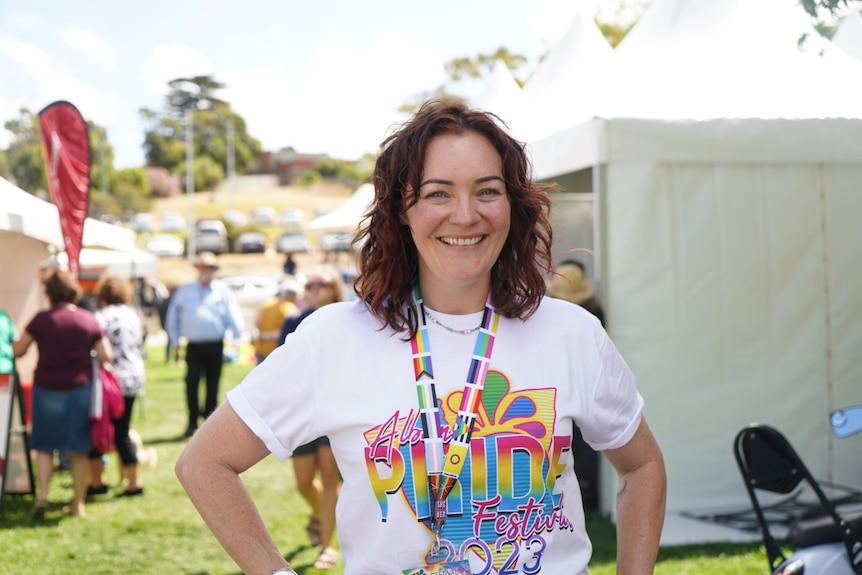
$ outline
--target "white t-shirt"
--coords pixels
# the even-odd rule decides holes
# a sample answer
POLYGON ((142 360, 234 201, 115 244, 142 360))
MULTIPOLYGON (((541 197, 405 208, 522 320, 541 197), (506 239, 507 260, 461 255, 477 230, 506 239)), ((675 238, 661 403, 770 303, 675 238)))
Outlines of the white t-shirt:
MULTIPOLYGON (((571 448, 574 422, 578 424, 586 441, 597 450, 622 447, 630 440, 639 425, 643 404, 634 377, 597 320, 579 306, 546 297, 529 321, 501 317, 469 455, 457 483, 447 500, 448 516, 441 536, 458 557, 468 558, 473 573, 526 573, 552 575, 585 573, 591 554, 571 448)), ((345 575, 401 574, 403 570, 420 566, 434 539, 427 522, 430 515, 424 449, 410 342, 382 326, 360 302, 325 305, 311 315, 227 397, 239 416, 281 461, 289 457, 293 449, 322 435, 328 436, 344 480, 337 508, 339 543, 345 558, 345 575)), ((454 424, 476 337, 448 331, 428 321, 430 348, 438 398, 448 432, 454 424)), ((482 313, 454 316, 429 310, 439 321, 457 330, 478 326, 482 313)))

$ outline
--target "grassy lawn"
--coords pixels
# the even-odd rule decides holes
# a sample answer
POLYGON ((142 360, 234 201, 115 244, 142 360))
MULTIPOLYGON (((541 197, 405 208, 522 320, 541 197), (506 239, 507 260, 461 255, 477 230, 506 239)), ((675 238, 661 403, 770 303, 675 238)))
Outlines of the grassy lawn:
MULTIPOLYGON (((146 445, 156 447, 159 461, 155 467, 142 470, 146 496, 135 498, 115 498, 119 473, 115 454, 111 454, 105 477, 112 489, 107 495, 90 498, 86 518, 65 517, 61 508, 71 497, 71 480, 67 472, 57 472, 52 478, 49 510, 43 520, 33 521, 28 516, 33 496, 6 496, 0 523, 0 572, 21 575, 73 574, 212 575, 239 574, 238 568, 216 542, 184 494, 173 472, 173 464, 186 441, 180 437, 185 428, 186 416, 182 378, 183 364, 164 363, 164 349, 149 349, 147 395, 137 404, 131 425, 140 432, 146 445)), ((296 491, 291 466, 270 457, 242 476, 262 511, 263 517, 286 558, 301 575, 327 573, 341 575, 342 565, 326 572, 312 568, 318 550, 310 545, 304 531, 308 509, 296 491)), ((656 574, 764 575, 767 571, 765 555, 758 544, 713 544, 662 548, 656 574)), ((600 520, 590 520, 588 527, 596 547, 590 575, 615 574, 613 525, 600 520)), ((237 385, 250 367, 227 365, 223 376, 222 391, 237 385)))

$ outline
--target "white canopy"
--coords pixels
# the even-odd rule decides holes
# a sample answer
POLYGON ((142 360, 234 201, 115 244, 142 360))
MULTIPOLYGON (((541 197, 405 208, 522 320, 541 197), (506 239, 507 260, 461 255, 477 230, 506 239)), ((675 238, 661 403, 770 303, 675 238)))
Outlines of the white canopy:
POLYGON ((335 209, 310 221, 303 226, 307 230, 327 230, 352 232, 357 230, 364 213, 373 201, 374 193, 373 185, 368 183, 360 186, 354 193, 335 209))
MULTIPOLYGON (((80 256, 80 266, 82 275, 86 273, 98 277, 104 274, 121 278, 139 278, 154 277, 157 273, 157 260, 156 256, 146 251, 138 249, 130 251, 120 251, 92 248, 82 248, 80 256)), ((63 265, 67 265, 67 254, 63 252, 58 255, 58 259, 63 265)))
POLYGON ((591 118, 604 92, 602 87, 614 73, 615 54, 593 20, 578 7, 568 30, 543 59, 524 87, 523 107, 514 122, 521 139, 532 140, 552 134, 591 118))
POLYGON ((812 33, 801 51, 797 45, 802 33, 811 31, 810 19, 796 0, 722 0, 657 0, 617 49, 617 67, 610 81, 603 83, 605 92, 594 112, 594 116, 668 119, 860 117, 862 110, 856 97, 862 84, 862 64, 812 33))
MULTIPOLYGON (((3 270, 0 285, 0 307, 6 311, 20 331, 43 304, 43 297, 38 280, 39 264, 54 251, 62 250, 64 245, 56 206, 37 198, 0 177, 0 270, 3 270)), ((106 247, 130 253, 135 247, 135 234, 130 230, 89 218, 85 222, 82 241, 84 247, 106 247)), ((29 353, 16 363, 23 381, 29 381, 34 364, 34 353, 29 353)), ((81 259, 82 264, 86 261, 84 253, 90 250, 82 250, 81 259)))
MULTIPOLYGON (((19 188, 4 178, 0 178, 0 230, 18 233, 41 241, 52 246, 58 250, 62 250, 64 246, 56 205, 42 200, 19 188)), ((88 217, 84 225, 82 243, 83 247, 101 247, 129 251, 135 248, 135 235, 133 231, 88 217)))
POLYGON ((862 62, 862 14, 857 11, 851 11, 840 23, 832 39, 833 43, 855 59, 862 62))
POLYGON ((471 104, 475 107, 493 112, 512 128, 517 128, 511 124, 515 119, 516 114, 522 109, 524 98, 521 88, 509 69, 502 60, 496 60, 492 74, 484 90, 471 104))
MULTIPOLYGON (((664 450, 669 478, 668 519, 682 513, 750 508, 732 453, 732 439, 743 426, 754 421, 769 423, 784 432, 817 476, 855 485, 862 473, 857 444, 830 434, 827 417, 831 410, 860 402, 862 371, 862 272, 856 263, 862 239, 862 106, 862 74, 858 63, 828 45, 822 58, 796 50, 798 8, 794 0, 657 0, 618 50, 617 80, 594 119, 529 143, 537 175, 562 182, 568 195, 594 198, 593 245, 556 244, 555 256, 574 248, 589 248, 594 252, 609 332, 639 380, 646 402, 646 415, 664 450)), ((730 530, 715 532, 703 522, 682 523, 667 521, 663 542, 677 543, 731 538, 730 530)), ((613 512, 614 474, 605 466, 602 476, 603 509, 613 512)))

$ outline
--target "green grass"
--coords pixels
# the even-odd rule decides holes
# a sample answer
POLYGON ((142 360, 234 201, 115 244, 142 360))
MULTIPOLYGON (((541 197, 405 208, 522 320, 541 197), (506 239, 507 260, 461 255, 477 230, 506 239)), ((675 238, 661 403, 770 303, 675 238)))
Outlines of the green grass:
MULTIPOLYGON (((133 573, 143 575, 233 575, 241 573, 212 536, 185 495, 173 472, 173 464, 186 442, 180 436, 185 429, 186 415, 181 364, 164 364, 164 349, 149 349, 147 395, 136 406, 131 425, 140 432, 145 444, 157 448, 159 462, 155 467, 141 470, 146 496, 137 498, 115 498, 118 489, 112 488, 107 496, 98 496, 88 501, 86 518, 65 517, 61 506, 71 499, 71 481, 67 471, 53 474, 50 489, 50 508, 44 519, 36 521, 27 517, 34 497, 6 495, 0 522, 0 573, 46 575, 133 573)), ((270 456, 242 476, 260 508, 263 516, 282 552, 300 575, 341 574, 343 564, 325 572, 312 567, 318 551, 310 545, 304 532, 308 509, 296 491, 291 467, 270 456)), ((759 544, 746 544, 712 544, 661 548, 656 574, 765 575, 768 564, 759 544)), ((614 525, 592 518, 587 525, 595 546, 590 575, 615 574, 614 525)), ((249 367, 228 364, 223 375, 222 393, 240 382, 249 367)), ((105 477, 111 487, 119 481, 116 456, 112 453, 105 477)))

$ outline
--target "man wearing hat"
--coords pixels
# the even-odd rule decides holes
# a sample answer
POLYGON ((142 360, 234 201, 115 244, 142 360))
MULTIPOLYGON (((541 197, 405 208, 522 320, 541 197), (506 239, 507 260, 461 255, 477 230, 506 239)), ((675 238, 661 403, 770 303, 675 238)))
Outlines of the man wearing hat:
POLYGON ((167 311, 165 329, 177 355, 181 336, 186 339, 186 395, 188 407, 188 425, 185 432, 186 437, 191 436, 198 427, 200 416, 207 417, 217 408, 219 386, 223 361, 224 341, 227 331, 231 331, 235 341, 240 339, 243 329, 242 315, 233 293, 226 285, 213 277, 218 268, 217 257, 212 252, 199 252, 194 263, 198 273, 198 279, 178 287, 172 297, 167 311), (204 410, 200 410, 199 389, 201 375, 205 375, 206 387, 204 410))

